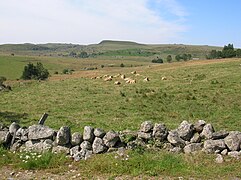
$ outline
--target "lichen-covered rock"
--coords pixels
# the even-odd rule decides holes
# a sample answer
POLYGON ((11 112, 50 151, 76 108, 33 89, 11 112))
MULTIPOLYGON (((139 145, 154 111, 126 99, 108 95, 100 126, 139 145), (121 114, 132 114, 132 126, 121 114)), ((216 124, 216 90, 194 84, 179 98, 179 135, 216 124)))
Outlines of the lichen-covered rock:
POLYGON ((18 124, 15 122, 13 122, 9 127, 9 131, 12 136, 15 134, 20 127, 19 124, 18 124))
POLYGON ((96 137, 103 138, 105 135, 107 133, 103 130, 99 128, 95 128, 94 131, 95 138, 96 137))
POLYGON ((106 146, 109 147, 114 147, 119 140, 120 142, 120 138, 118 133, 113 131, 108 131, 110 132, 107 132, 103 139, 106 146))
POLYGON ((68 147, 62 146, 55 146, 57 147, 53 147, 52 152, 54 153, 58 153, 56 154, 62 153, 68 155, 70 153, 70 149, 68 147))
POLYGON ((241 157, 241 152, 235 151, 231 151, 233 152, 228 152, 228 156, 238 159, 240 159, 241 157))
POLYGON ((73 147, 70 149, 70 155, 73 156, 79 152, 80 150, 80 146, 78 145, 73 147))
POLYGON ((92 143, 94 139, 94 129, 93 128, 89 126, 85 126, 84 129, 83 135, 83 139, 84 141, 88 141, 92 143))
POLYGON ((22 148, 26 151, 32 151, 42 153, 42 152, 46 152, 51 150, 53 146, 53 141, 49 139, 45 139, 47 140, 30 140, 26 142, 24 148, 22 148))
POLYGON ((60 129, 57 133, 56 141, 58 145, 66 145, 70 143, 71 135, 70 128, 65 126, 63 127, 60 128, 60 129))
POLYGON ((175 147, 171 149, 170 148, 169 152, 176 153, 178 154, 183 152, 183 149, 180 147, 175 147))
POLYGON ((194 130, 199 133, 201 133, 203 130, 203 128, 206 124, 207 123, 203 120, 199 120, 195 123, 194 128, 194 130))
POLYGON ((226 147, 224 140, 208 140, 204 141, 204 146, 203 150, 207 153, 216 153, 214 152, 218 150, 221 151, 223 150, 227 148, 226 147))
POLYGON ((83 141, 80 145, 81 149, 92 150, 92 146, 90 142, 88 141, 83 141))
POLYGON ((82 134, 78 133, 80 132, 76 132, 72 134, 71 142, 72 146, 80 145, 83 141, 83 138, 82 134))
POLYGON ((42 125, 33 125, 28 128, 29 133, 28 131, 28 139, 31 140, 46 139, 53 139, 54 135, 55 135, 55 131, 52 129, 46 126, 42 125))
POLYGON ((203 144, 201 143, 192 143, 190 144, 185 146, 183 150, 184 150, 184 153, 188 154, 193 153, 197 151, 201 151, 203 146, 203 144))
POLYGON ((16 133, 16 139, 22 140, 23 141, 27 141, 28 139, 28 129, 26 128, 19 128, 16 133))
POLYGON ((82 159, 86 160, 91 157, 91 156, 93 153, 93 151, 85 149, 81 149, 80 154, 79 154, 81 158, 82 159))
POLYGON ((194 133, 194 125, 187 122, 188 121, 183 121, 179 126, 177 130, 178 133, 181 138, 186 141, 190 141, 190 140, 192 137, 194 133))
POLYGON ((201 134, 200 135, 202 138, 211 139, 212 137, 213 132, 214 134, 214 129, 212 125, 210 124, 206 124, 203 128, 203 130, 201 134))
POLYGON ((102 153, 106 151, 107 149, 107 148, 104 143, 104 141, 100 138, 96 137, 92 145, 93 153, 96 154, 102 153))
POLYGON ((154 140, 163 141, 167 139, 168 131, 165 125, 165 124, 160 123, 159 125, 159 123, 155 123, 153 130, 152 136, 156 139, 154 140))
POLYGON ((169 133, 167 137, 167 140, 173 145, 177 147, 182 147, 182 148, 186 145, 184 140, 181 138, 179 136, 178 132, 175 130, 171 131, 169 131, 169 133))
POLYGON ((212 139, 214 140, 219 139, 223 139, 229 135, 229 132, 225 131, 220 131, 212 133, 212 139))
POLYGON ((151 121, 146 121, 142 123, 140 129, 141 132, 145 132, 146 133, 150 132, 153 128, 153 125, 151 121))
POLYGON ((0 131, 0 145, 3 144, 9 143, 11 140, 11 133, 10 135, 9 131, 0 131))
POLYGON ((146 140, 150 140, 152 137, 152 133, 151 132, 147 133, 143 132, 139 131, 141 132, 138 132, 138 138, 140 138, 146 140))
POLYGON ((221 154, 217 154, 217 158, 216 156, 215 162, 220 164, 224 162, 224 159, 222 155, 221 154))
POLYGON ((15 152, 13 151, 18 151, 22 145, 22 144, 20 140, 17 141, 13 144, 12 145, 10 148, 10 151, 15 152))
POLYGON ((235 131, 231 131, 233 132, 230 132, 228 136, 224 138, 225 143, 231 152, 232 151, 238 151, 240 150, 241 140, 241 132, 235 131))
POLYGON ((196 132, 190 140, 190 143, 200 143, 201 142, 201 138, 199 134, 197 133, 196 132))

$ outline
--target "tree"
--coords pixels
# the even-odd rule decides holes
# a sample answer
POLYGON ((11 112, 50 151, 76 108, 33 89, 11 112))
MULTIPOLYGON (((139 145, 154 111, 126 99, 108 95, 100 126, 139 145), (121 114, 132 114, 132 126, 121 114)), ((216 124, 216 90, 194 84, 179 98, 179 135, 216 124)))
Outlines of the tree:
POLYGON ((188 55, 187 54, 183 54, 182 57, 183 60, 186 61, 188 60, 188 55))
POLYGON ((181 60, 181 56, 180 55, 176 55, 175 57, 176 61, 180 62, 179 61, 181 60))
POLYGON ((121 62, 120 67, 124 67, 126 66, 122 63, 121 62))
POLYGON ((87 52, 83 51, 78 55, 78 57, 83 58, 88 58, 88 56, 87 52))
POLYGON ((241 49, 237 49, 236 52, 236 56, 240 58, 241 56, 241 49))
POLYGON ((31 63, 30 63, 24 67, 24 68, 21 78, 25 80, 35 79, 36 80, 44 80, 48 78, 49 77, 49 73, 48 70, 43 67, 42 63, 38 62, 36 66, 31 63))
POLYGON ((191 60, 192 59, 192 55, 191 54, 187 54, 188 60, 191 60))
POLYGON ((222 51, 222 57, 225 58, 231 58, 236 56, 236 53, 234 49, 233 44, 228 44, 227 46, 225 45, 222 51))
POLYGON ((152 63, 163 63, 163 59, 161 58, 156 58, 158 59, 154 59, 153 58, 152 63))
POLYGON ((173 56, 169 55, 167 57, 167 62, 170 63, 172 62, 172 57, 173 56))

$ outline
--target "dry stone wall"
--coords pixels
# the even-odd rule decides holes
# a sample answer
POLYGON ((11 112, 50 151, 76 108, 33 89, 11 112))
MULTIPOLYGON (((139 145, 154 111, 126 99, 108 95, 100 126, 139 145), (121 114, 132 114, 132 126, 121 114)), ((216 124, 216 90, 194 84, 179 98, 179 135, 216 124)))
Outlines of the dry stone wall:
POLYGON ((155 149, 163 149, 175 153, 184 153, 188 154, 202 151, 206 153, 213 153, 218 154, 218 162, 220 162, 220 157, 227 155, 237 158, 241 158, 241 132, 235 131, 220 131, 216 132, 211 124, 206 123, 204 120, 199 120, 194 124, 184 121, 174 130, 170 130, 162 123, 156 123, 154 124, 150 121, 146 121, 141 124, 139 130, 137 132, 126 130, 118 132, 112 131, 107 132, 102 129, 89 126, 85 126, 82 134, 78 132, 71 133, 71 129, 68 127, 61 127, 58 131, 41 124, 23 127, 14 122, 8 127, 0 126, 0 144, 11 150, 9 151, 32 151, 42 153, 42 152, 51 151, 54 153, 64 153, 71 156, 76 161, 89 158, 91 155, 117 151, 121 149, 134 149, 139 147, 155 149))

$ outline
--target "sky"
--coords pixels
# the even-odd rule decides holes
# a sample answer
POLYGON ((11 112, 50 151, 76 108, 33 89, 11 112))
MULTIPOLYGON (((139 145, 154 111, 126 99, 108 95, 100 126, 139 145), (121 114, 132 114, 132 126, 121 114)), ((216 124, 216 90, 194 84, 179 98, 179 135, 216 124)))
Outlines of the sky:
POLYGON ((98 43, 103 40, 122 40, 148 44, 183 44, 223 46, 231 42, 236 47, 241 47, 241 0, 145 0, 0 0, 0 44, 13 43, 62 43, 85 44, 93 44, 98 43))

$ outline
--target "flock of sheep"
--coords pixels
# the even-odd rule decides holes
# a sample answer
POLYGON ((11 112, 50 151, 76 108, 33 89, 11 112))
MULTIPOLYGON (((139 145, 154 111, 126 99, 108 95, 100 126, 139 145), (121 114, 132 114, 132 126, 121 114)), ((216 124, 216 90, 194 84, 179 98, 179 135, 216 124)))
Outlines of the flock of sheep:
MULTIPOLYGON (((103 79, 105 81, 112 81, 116 78, 120 78, 119 77, 123 80, 124 80, 126 84, 135 84, 137 82, 136 79, 130 78, 131 77, 126 77, 126 75, 124 74, 119 74, 112 76, 113 75, 108 75, 93 77, 90 79, 103 79)), ((149 77, 146 77, 140 74, 139 74, 135 71, 131 72, 131 74, 132 74, 137 77, 137 76, 145 78, 142 80, 145 82, 146 82, 150 81, 149 77)), ((119 85, 122 83, 119 81, 115 81, 114 83, 115 85, 119 85)), ((162 77, 162 80, 166 80, 167 79, 166 77, 162 77)))

